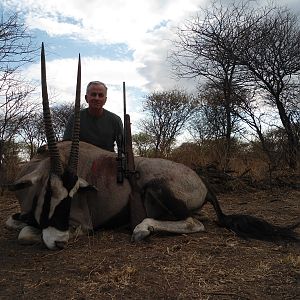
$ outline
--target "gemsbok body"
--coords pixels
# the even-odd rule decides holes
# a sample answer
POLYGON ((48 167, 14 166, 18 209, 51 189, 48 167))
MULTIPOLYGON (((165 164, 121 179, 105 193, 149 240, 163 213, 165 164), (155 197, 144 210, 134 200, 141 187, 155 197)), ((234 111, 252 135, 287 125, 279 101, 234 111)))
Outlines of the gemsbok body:
MULTIPOLYGON (((79 142, 79 121, 81 73, 80 60, 79 56, 76 93, 73 138, 71 142, 67 141, 56 143, 54 136, 47 92, 44 47, 42 44, 41 65, 43 105, 45 129, 47 138, 47 145, 30 161, 26 164, 10 189, 15 191, 22 212, 13 215, 7 220, 6 225, 20 230, 18 238, 21 243, 34 243, 42 240, 49 249, 60 249, 65 247, 74 229, 79 229, 83 232, 96 229, 129 223, 129 200, 132 188, 129 182, 125 177, 123 184, 117 183, 117 165, 116 154, 83 142, 79 142)), ((244 238, 255 238, 272 241, 281 238, 298 239, 291 229, 274 226, 262 220, 246 215, 227 215, 223 213, 215 196, 193 170, 183 165, 164 159, 135 157, 135 164, 136 170, 139 174, 137 184, 146 214, 146 218, 133 229, 131 241, 141 241, 155 231, 162 231, 176 233, 192 233, 204 231, 204 227, 197 217, 203 205, 208 201, 214 206, 219 225, 228 228, 244 238)))

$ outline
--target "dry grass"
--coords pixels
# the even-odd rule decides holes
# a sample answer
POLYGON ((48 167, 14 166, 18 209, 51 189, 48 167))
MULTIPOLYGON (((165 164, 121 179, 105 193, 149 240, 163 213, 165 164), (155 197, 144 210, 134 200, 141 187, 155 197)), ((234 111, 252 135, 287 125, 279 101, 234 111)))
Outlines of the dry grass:
MULTIPOLYGON (((206 232, 189 235, 168 235, 156 234, 144 243, 136 244, 130 243, 130 234, 124 230, 114 231, 110 230, 94 233, 94 235, 78 237, 69 243, 68 248, 53 253, 40 245, 24 246, 17 243, 17 233, 5 229, 3 225, 8 215, 18 210, 15 199, 8 195, 0 199, 0 219, 2 225, 0 229, 0 299, 153 299, 263 299, 268 300, 299 299, 300 265, 299 261, 300 253, 299 244, 287 243, 274 244, 251 240, 247 241, 239 239, 232 233, 218 226, 212 221, 216 218, 210 205, 204 206, 206 232)), ((233 193, 220 195, 221 205, 226 213, 249 213, 253 215, 260 216, 278 225, 286 225, 298 220, 300 209, 299 205, 300 191, 290 190, 254 191, 250 193, 233 193)))

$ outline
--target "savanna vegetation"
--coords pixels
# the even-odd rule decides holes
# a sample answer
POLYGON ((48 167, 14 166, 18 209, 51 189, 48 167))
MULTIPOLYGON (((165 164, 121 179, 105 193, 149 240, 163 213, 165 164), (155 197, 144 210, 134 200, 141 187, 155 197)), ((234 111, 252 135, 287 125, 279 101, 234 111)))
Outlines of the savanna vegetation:
MULTIPOLYGON (((143 101, 145 119, 139 124, 140 131, 133 135, 133 140, 136 154, 151 157, 162 157, 185 163, 202 174, 230 180, 237 179, 253 184, 262 181, 272 184, 285 183, 291 184, 299 173, 300 133, 300 37, 299 16, 288 9, 274 4, 259 8, 251 2, 235 3, 229 7, 213 1, 205 8, 199 10, 192 18, 177 26, 175 38, 168 58, 174 74, 179 78, 193 78, 199 81, 194 93, 175 88, 171 90, 150 92, 143 101), (187 138, 179 143, 178 138, 183 132, 187 138)), ((45 141, 43 125, 41 121, 41 109, 31 102, 35 91, 34 85, 19 77, 19 69, 25 64, 33 61, 38 49, 32 42, 32 38, 16 13, 1 17, 0 30, 0 179, 2 184, 12 181, 22 162, 31 158, 45 141)), ((52 106, 52 114, 57 140, 61 139, 66 122, 72 110, 72 105, 64 103, 52 106)))

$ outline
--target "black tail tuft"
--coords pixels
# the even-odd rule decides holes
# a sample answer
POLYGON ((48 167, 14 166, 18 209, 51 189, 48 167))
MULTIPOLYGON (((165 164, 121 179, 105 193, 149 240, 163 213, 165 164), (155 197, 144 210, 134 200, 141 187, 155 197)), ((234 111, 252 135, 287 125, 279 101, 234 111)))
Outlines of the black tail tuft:
POLYGON ((292 226, 282 227, 271 224, 263 220, 252 216, 246 215, 224 215, 220 224, 222 226, 236 233, 240 237, 246 239, 250 238, 254 239, 274 242, 279 241, 285 241, 300 242, 300 240, 297 235, 292 229, 298 226, 299 223, 292 226))
POLYGON ((250 238, 260 240, 276 242, 277 241, 285 241, 300 242, 300 240, 296 233, 292 230, 300 225, 300 222, 291 226, 283 227, 273 225, 261 219, 252 216, 239 214, 233 215, 226 215, 223 213, 216 196, 210 189, 207 194, 206 200, 210 202, 213 206, 215 210, 218 220, 219 225, 228 229, 236 233, 240 237, 246 239, 250 238))

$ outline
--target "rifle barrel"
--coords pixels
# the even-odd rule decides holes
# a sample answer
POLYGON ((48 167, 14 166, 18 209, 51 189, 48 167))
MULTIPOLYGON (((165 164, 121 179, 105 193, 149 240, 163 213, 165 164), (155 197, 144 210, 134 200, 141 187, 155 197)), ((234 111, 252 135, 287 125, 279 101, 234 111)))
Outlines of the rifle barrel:
POLYGON ((123 82, 123 108, 124 114, 123 119, 124 125, 123 123, 124 128, 123 145, 123 152, 125 155, 126 157, 126 146, 127 142, 126 138, 127 134, 127 130, 125 125, 126 119, 126 89, 125 82, 123 82))
POLYGON ((124 113, 124 117, 126 114, 126 91, 125 82, 123 82, 123 99, 124 113))

